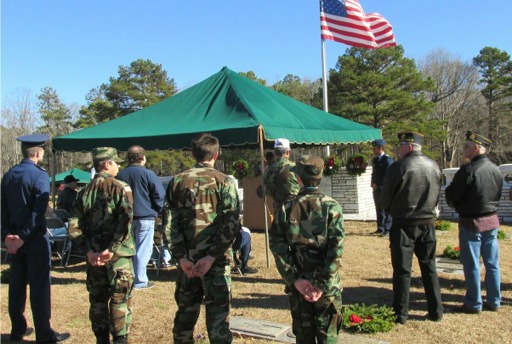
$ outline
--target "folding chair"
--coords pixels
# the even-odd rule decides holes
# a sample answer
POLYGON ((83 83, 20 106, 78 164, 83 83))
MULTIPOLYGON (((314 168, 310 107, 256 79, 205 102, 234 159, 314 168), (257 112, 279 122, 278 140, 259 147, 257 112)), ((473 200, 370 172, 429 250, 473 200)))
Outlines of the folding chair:
POLYGON ((156 268, 156 277, 158 277, 160 268, 164 265, 167 266, 167 262, 164 261, 164 252, 166 244, 165 235, 162 231, 161 224, 156 224, 155 226, 153 246, 154 250, 156 253, 156 258, 152 258, 151 260, 154 264, 156 268))
POLYGON ((46 223, 50 241, 52 248, 52 254, 56 254, 62 262, 65 252, 66 248, 67 236, 67 229, 66 225, 60 218, 56 217, 46 217, 46 223), (61 243, 61 245, 60 251, 58 246, 60 246, 58 243, 61 243))
POLYGON ((68 222, 69 216, 68 212, 64 209, 55 209, 54 208, 53 213, 64 222, 68 222))
POLYGON ((243 274, 241 268, 241 262, 238 256, 240 254, 240 250, 242 241, 242 236, 240 231, 236 234, 235 240, 232 245, 232 250, 234 266, 234 271, 239 274, 243 276, 243 274))

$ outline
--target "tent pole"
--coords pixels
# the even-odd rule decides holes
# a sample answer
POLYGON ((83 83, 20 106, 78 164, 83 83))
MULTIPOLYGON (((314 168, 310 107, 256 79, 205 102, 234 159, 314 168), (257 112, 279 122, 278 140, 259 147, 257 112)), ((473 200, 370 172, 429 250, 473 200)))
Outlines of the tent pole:
POLYGON ((270 267, 269 256, 269 244, 268 221, 267 210, 266 193, 266 189, 264 183, 264 176, 266 168, 265 167, 264 161, 263 134, 263 130, 261 125, 259 125, 258 130, 259 134, 260 152, 260 156, 261 176, 261 180, 263 200, 263 206, 265 226, 265 232, 266 254, 266 265, 268 269, 270 267))
POLYGON ((56 209, 55 196, 56 178, 55 180, 56 170, 56 151, 53 149, 51 149, 52 155, 52 162, 50 172, 52 176, 51 183, 51 189, 52 199, 53 209, 56 209))

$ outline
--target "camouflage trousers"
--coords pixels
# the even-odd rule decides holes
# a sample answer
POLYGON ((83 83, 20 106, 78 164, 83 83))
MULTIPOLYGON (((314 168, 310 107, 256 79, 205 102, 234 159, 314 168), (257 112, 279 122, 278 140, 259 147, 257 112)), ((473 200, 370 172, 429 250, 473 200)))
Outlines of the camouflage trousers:
POLYGON ((207 274, 199 278, 188 278, 183 271, 179 268, 176 285, 175 298, 178 308, 175 318, 173 331, 174 343, 194 343, 193 330, 199 316, 201 303, 204 301, 206 312, 206 323, 210 344, 232 343, 232 334, 229 328, 228 318, 231 300, 231 293, 230 288, 231 282, 230 269, 229 265, 215 263, 207 274))
POLYGON ((132 303, 131 294, 134 280, 133 273, 132 257, 119 257, 115 255, 109 263, 101 267, 94 267, 87 263, 87 278, 86 283, 89 294, 90 307, 89 316, 92 325, 92 329, 96 336, 103 336, 108 335, 109 330, 113 336, 125 336, 129 333, 129 329, 132 321, 132 303))
POLYGON ((330 344, 338 343, 338 335, 341 330, 342 324, 342 314, 341 309, 342 305, 341 294, 337 297, 328 297, 322 296, 318 301, 313 303, 306 301, 300 293, 294 287, 287 291, 288 293, 292 318, 292 328, 295 335, 297 344, 325 343, 330 344))

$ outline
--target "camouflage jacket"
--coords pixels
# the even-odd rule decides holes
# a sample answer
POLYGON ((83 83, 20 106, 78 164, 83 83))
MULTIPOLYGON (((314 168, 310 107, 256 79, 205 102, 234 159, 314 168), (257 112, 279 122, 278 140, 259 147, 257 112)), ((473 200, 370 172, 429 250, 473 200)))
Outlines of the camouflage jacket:
POLYGON ((340 295, 342 288, 341 278, 339 270, 344 240, 344 224, 341 206, 333 199, 320 193, 315 189, 303 188, 293 201, 285 203, 284 207, 278 211, 269 233, 270 247, 275 259, 277 268, 288 286, 293 285, 298 278, 306 279, 323 291, 326 296, 340 295))
POLYGON ((295 173, 289 170, 296 165, 285 157, 280 157, 265 171, 264 182, 268 192, 274 201, 278 206, 284 203, 285 201, 293 199, 294 196, 297 195, 300 189, 295 173))
POLYGON ((135 245, 131 228, 133 213, 133 201, 132 192, 129 185, 104 172, 97 174, 90 184, 80 191, 74 204, 69 222, 69 234, 75 244, 82 248, 85 252, 89 251, 98 252, 108 249, 116 255, 126 257, 135 255, 135 245))
POLYGON ((196 166, 175 176, 166 191, 164 224, 166 233, 170 234, 172 255, 178 259, 185 258, 195 262, 199 259, 209 255, 217 259, 229 262, 232 254, 231 246, 240 227, 239 218, 239 204, 238 195, 235 184, 231 178, 205 163, 198 163, 196 166))

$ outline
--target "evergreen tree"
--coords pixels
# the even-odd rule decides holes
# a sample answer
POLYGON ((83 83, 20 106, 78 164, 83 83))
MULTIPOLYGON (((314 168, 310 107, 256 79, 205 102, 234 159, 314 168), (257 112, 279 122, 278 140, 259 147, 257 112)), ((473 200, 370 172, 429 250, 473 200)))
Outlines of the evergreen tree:
POLYGON ((68 133, 72 130, 71 121, 71 116, 69 108, 64 104, 61 101, 56 91, 50 87, 44 87, 41 92, 37 97, 39 101, 39 113, 44 124, 37 130, 48 134, 52 137, 63 135, 68 133))
MULTIPOLYGON (((482 85, 481 94, 485 98, 488 126, 486 136, 495 143, 495 147, 498 149, 495 153, 498 160, 507 160, 505 150, 506 142, 510 143, 509 137, 511 133, 505 128, 509 128, 512 121, 512 63, 510 55, 508 53, 497 48, 489 47, 484 47, 480 52, 473 60, 474 65, 478 68, 481 76, 480 82, 482 85)), ((512 157, 510 149, 508 153, 512 157)))
POLYGON ((118 70, 118 77, 111 77, 108 84, 103 84, 97 88, 91 90, 87 96, 88 105, 83 107, 80 111, 80 119, 74 125, 79 128, 83 128, 120 117, 133 112, 137 111, 154 104, 175 94, 177 90, 174 80, 169 78, 166 72, 160 64, 156 64, 149 60, 138 59, 134 61, 128 66, 120 66, 118 70))
POLYGON ((335 70, 330 70, 330 79, 328 84, 329 112, 336 114, 355 121, 383 129, 384 136, 390 138, 396 142, 396 132, 403 130, 416 130, 428 135, 424 130, 432 130, 433 123, 427 123, 426 117, 433 105, 431 101, 427 99, 426 91, 432 90, 432 80, 425 79, 417 69, 414 60, 403 57, 404 52, 401 46, 394 47, 371 50, 353 47, 348 49, 344 55, 339 57, 335 70))

